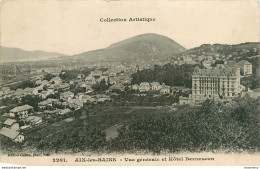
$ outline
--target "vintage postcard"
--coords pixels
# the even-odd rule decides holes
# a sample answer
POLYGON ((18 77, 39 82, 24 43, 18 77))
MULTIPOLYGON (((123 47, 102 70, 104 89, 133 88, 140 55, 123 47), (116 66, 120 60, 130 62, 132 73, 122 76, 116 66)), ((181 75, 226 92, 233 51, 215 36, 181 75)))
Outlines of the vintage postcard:
POLYGON ((260 166, 260 78, 259 5, 257 0, 182 0, 130 0, 3 0, 0 4, 0 152, 0 163, 31 166, 149 166, 260 166))

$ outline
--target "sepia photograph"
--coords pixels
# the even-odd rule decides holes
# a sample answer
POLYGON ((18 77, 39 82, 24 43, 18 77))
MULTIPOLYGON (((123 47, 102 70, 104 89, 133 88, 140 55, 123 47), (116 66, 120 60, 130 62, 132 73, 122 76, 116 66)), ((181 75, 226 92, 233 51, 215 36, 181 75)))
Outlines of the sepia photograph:
POLYGON ((31 166, 36 165, 61 166, 95 165, 135 165, 212 166, 227 165, 260 166, 260 48, 259 5, 257 0, 201 1, 186 0, 182 1, 174 0, 151 1, 103 0, 92 1, 68 0, 3 0, 0 4, 0 145, 0 163, 31 166))

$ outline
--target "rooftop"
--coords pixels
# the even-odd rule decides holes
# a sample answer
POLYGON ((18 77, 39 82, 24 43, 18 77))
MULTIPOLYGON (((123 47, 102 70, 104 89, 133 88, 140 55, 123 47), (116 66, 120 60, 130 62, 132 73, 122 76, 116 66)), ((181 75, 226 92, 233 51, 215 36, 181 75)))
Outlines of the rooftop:
POLYGON ((228 67, 221 68, 207 69, 201 69, 198 67, 197 66, 194 70, 193 75, 208 76, 237 76, 235 75, 239 74, 239 69, 238 69, 235 67, 226 68, 228 67))
POLYGON ((16 112, 19 112, 31 109, 33 109, 33 107, 29 105, 26 104, 26 105, 16 107, 10 110, 10 112, 14 112, 12 113, 16 112))
POLYGON ((11 129, 7 128, 3 127, 5 128, 3 128, 0 130, 0 134, 12 139, 13 141, 20 133, 11 129))
POLYGON ((39 122, 37 121, 41 120, 41 118, 36 116, 28 116, 30 117, 26 118, 27 121, 34 122, 39 122))
POLYGON ((7 119, 4 123, 5 125, 9 125, 10 126, 17 121, 13 119, 7 119))
POLYGON ((253 65, 251 63, 245 60, 240 61, 238 64, 241 65, 253 65))

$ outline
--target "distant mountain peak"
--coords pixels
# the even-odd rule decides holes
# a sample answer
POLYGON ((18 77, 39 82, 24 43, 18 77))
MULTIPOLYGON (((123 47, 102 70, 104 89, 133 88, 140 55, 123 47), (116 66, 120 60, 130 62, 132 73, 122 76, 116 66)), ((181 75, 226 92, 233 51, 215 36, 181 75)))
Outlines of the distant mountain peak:
MULTIPOLYGON (((176 42, 169 38, 165 36, 152 33, 146 33, 129 38, 112 44, 108 47, 103 49, 92 51, 87 52, 72 56, 73 58, 77 58, 77 60, 84 61, 115 61, 122 60, 127 61, 125 60, 148 59, 159 59, 177 53, 187 50, 185 48, 176 42)), ((68 59, 72 59, 70 56, 68 59)))
POLYGON ((177 45, 178 47, 183 49, 184 51, 185 49, 185 48, 171 39, 165 36, 153 33, 145 33, 147 34, 142 34, 129 38, 125 40, 114 43, 109 46, 109 48, 115 47, 121 45, 133 42, 144 41, 152 41, 161 40, 170 41, 177 45))

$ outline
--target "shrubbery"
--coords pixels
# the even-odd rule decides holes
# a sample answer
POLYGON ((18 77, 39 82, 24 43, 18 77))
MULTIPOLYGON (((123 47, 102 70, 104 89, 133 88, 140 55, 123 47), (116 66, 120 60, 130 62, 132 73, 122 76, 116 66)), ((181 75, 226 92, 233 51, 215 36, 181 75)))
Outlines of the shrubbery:
MULTIPOLYGON (((94 129, 90 129, 89 126, 79 121, 74 127, 67 128, 70 132, 63 131, 63 135, 53 135, 51 140, 45 139, 41 140, 42 135, 32 135, 25 144, 30 145, 38 151, 61 152, 67 151, 72 152, 84 152, 88 151, 101 153, 105 152, 122 152, 135 153, 140 151, 157 154, 164 152, 201 152, 205 151, 212 152, 216 151, 223 152, 259 152, 260 148, 260 107, 259 109, 260 98, 253 99, 246 96, 243 98, 237 98, 229 103, 217 103, 207 99, 200 107, 191 106, 184 111, 178 112, 174 115, 165 114, 161 116, 151 116, 151 118, 144 120, 129 119, 119 131, 119 136, 112 140, 106 141, 105 133, 94 129)), ((112 106, 108 102, 101 105, 84 105, 85 114, 88 115, 96 108, 97 114, 112 106)), ((11 143, 1 140, 1 144, 4 148, 11 143)), ((21 144, 17 144, 17 149, 21 149, 21 144)), ((80 111, 77 116, 81 116, 80 111)), ((11 147, 15 147, 14 143, 11 147)), ((53 133, 58 132, 54 130, 53 133)))
POLYGON ((259 116, 260 112, 259 107, 259 100, 248 98, 247 97, 242 99, 238 99, 228 106, 224 106, 221 104, 217 104, 207 99, 203 104, 201 108, 193 108, 189 111, 184 113, 177 117, 167 117, 159 119, 153 118, 148 120, 135 122, 126 127, 122 128, 120 132, 119 137, 111 141, 109 149, 116 152, 120 151, 123 152, 128 151, 133 152, 137 150, 150 151, 148 152, 159 153, 162 151, 168 151, 172 152, 183 151, 199 152, 200 151, 230 151, 234 152, 243 151, 260 151, 260 145, 259 139, 260 133, 260 127, 259 116))

